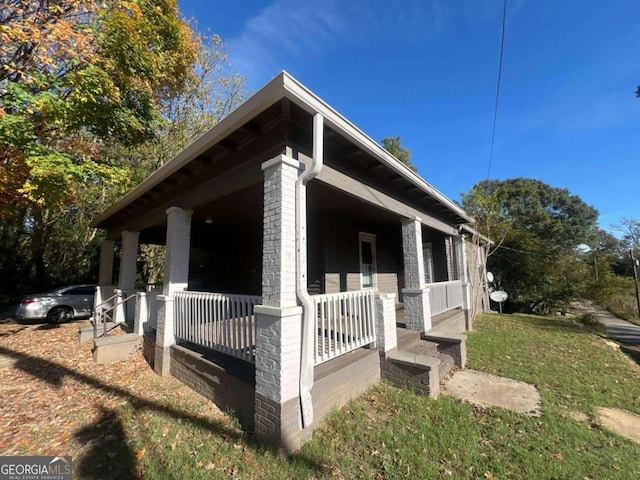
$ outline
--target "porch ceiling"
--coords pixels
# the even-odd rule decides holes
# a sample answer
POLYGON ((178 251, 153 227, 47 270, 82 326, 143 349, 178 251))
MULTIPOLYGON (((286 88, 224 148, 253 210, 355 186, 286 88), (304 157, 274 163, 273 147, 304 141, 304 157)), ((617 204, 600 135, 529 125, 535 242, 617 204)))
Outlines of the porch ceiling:
POLYGON ((384 209, 372 205, 327 184, 319 181, 313 181, 308 184, 308 199, 309 211, 315 213, 323 212, 348 217, 357 218, 362 221, 399 227, 401 216, 384 209))
MULTIPOLYGON (((380 189, 388 195, 452 226, 472 221, 465 212, 413 172, 400 163, 380 146, 328 105, 283 71, 238 108, 155 172, 140 185, 93 222, 93 226, 109 230, 109 236, 116 239, 123 230, 139 231, 163 224, 166 209, 173 206, 200 211, 202 207, 247 188, 252 188, 262 183, 263 174, 260 167, 263 162, 285 152, 287 147, 297 145, 301 154, 310 154, 312 116, 318 112, 325 118, 325 159, 329 165, 367 185, 380 189)), ((224 207, 234 211, 235 204, 224 203, 224 207)))

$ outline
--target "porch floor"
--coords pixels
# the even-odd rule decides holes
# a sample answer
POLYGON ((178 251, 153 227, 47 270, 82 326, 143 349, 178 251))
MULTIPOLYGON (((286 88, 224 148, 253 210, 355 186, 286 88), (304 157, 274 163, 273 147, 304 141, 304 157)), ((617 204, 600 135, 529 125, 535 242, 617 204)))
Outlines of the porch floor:
MULTIPOLYGON (((461 320, 459 319, 465 315, 461 308, 457 308, 432 317, 432 330, 437 330, 446 328, 448 323, 454 324, 461 320)), ((400 328, 406 328, 405 315, 404 307, 401 303, 396 306, 396 325, 400 328)))

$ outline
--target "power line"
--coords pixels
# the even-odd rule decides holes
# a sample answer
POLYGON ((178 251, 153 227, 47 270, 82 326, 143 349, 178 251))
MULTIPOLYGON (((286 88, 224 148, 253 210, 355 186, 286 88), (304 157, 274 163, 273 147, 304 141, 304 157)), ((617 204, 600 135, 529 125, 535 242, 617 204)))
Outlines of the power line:
POLYGON ((487 181, 490 177, 493 154, 497 120, 500 90, 502 70, 504 49, 505 37, 506 12, 507 0, 504 0, 503 7, 501 42, 499 61, 498 75, 494 109, 494 114, 491 140, 487 176, 487 181))

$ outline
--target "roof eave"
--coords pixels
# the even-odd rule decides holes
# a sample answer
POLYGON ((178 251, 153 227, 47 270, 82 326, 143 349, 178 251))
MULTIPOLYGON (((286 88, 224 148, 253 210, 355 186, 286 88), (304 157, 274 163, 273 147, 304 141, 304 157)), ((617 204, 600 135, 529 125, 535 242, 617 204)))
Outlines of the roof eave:
POLYGON ((287 93, 286 97, 293 101, 298 100, 303 108, 312 114, 319 113, 323 115, 326 123, 378 160, 445 206, 463 219, 466 224, 475 222, 465 211, 430 184, 397 159, 379 144, 307 88, 284 71, 284 88, 287 93))
POLYGON ((305 110, 312 114, 320 113, 325 118, 325 123, 411 183, 442 204, 462 219, 464 223, 473 223, 473 219, 461 208, 397 159, 381 146, 315 94, 283 70, 268 83, 170 160, 150 175, 140 184, 104 212, 91 223, 92 227, 101 228, 102 224, 121 209, 176 172, 255 116, 282 98, 288 98, 305 110))

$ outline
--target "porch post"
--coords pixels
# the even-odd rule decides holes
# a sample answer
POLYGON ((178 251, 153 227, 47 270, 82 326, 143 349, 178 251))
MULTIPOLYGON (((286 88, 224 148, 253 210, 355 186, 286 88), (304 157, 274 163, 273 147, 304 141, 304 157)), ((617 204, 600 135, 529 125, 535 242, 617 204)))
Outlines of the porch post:
POLYGON ((375 328, 377 345, 381 355, 386 356, 388 352, 397 348, 397 332, 396 323, 395 300, 396 295, 387 293, 377 293, 375 299, 375 328))
POLYGON ((188 276, 190 249, 191 217, 193 211, 184 209, 177 207, 172 207, 166 210, 167 216, 166 256, 165 261, 163 295, 171 295, 177 291, 182 291, 188 289, 188 276))
POLYGON ((111 240, 103 240, 101 244, 100 257, 98 280, 98 286, 113 285, 113 269, 114 255, 115 241, 111 240))
POLYGON ((167 232, 163 295, 157 295, 157 315, 154 369, 159 375, 168 375, 170 371, 170 347, 175 344, 174 325, 174 293, 186 289, 188 285, 188 273, 190 246, 191 211, 182 209, 178 207, 172 207, 167 210, 167 232))
POLYGON ((469 280, 465 237, 461 234, 456 237, 458 249, 459 264, 459 277, 462 282, 462 287, 463 303, 462 307, 465 315, 465 329, 469 332, 472 328, 471 307, 472 298, 470 281, 469 280))
POLYGON ((295 252, 296 224, 295 186, 300 170, 300 163, 283 154, 261 165, 264 172, 263 260, 262 273, 262 305, 255 306, 256 322, 256 381, 255 404, 255 431, 258 437, 275 444, 286 452, 294 451, 303 441, 299 393, 302 308, 297 304, 296 287, 296 256, 295 252))
POLYGON ((139 232, 122 231, 122 249, 120 261, 120 266, 118 288, 126 294, 135 289, 135 285, 137 265, 137 254, 138 248, 139 232))
POLYGON ((404 300, 406 328, 424 332, 431 329, 431 318, 429 300, 429 289, 425 287, 424 263, 422 245, 421 219, 416 217, 402 220, 403 251, 405 280, 405 287, 402 291, 404 300))

